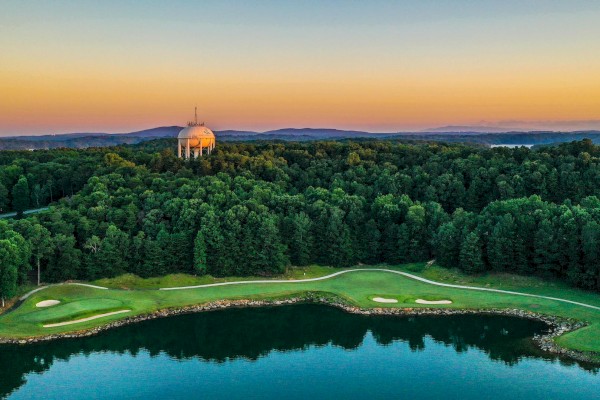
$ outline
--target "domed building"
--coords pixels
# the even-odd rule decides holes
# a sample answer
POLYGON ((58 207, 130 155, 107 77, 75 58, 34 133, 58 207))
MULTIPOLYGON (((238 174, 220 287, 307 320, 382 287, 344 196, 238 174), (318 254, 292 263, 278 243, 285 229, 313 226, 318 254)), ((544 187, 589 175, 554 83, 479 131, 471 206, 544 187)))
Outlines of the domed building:
POLYGON ((208 128, 202 123, 197 122, 197 113, 194 122, 189 122, 187 127, 181 130, 178 135, 178 157, 186 159, 197 158, 201 156, 210 154, 216 145, 216 138, 212 130, 208 128))

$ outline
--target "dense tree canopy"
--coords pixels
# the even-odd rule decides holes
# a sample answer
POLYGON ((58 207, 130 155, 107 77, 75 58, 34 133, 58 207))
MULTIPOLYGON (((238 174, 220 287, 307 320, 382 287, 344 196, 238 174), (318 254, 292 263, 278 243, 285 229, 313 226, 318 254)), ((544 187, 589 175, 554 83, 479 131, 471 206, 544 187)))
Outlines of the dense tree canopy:
POLYGON ((600 149, 587 140, 539 150, 473 147, 462 145, 424 144, 416 145, 382 141, 344 142, 220 144, 210 156, 187 162, 174 157, 172 140, 159 140, 139 145, 101 149, 0 152, 0 207, 23 211, 23 202, 35 207, 53 202, 50 211, 0 225, 3 257, 11 260, 14 243, 25 248, 18 265, 2 267, 2 295, 13 293, 12 282, 24 282, 30 264, 40 268, 42 281, 111 277, 128 271, 145 277, 177 272, 218 275, 269 275, 281 272, 286 266, 316 263, 345 267, 361 263, 396 263, 437 259, 440 264, 470 272, 499 271, 559 278, 586 289, 600 290, 600 149))

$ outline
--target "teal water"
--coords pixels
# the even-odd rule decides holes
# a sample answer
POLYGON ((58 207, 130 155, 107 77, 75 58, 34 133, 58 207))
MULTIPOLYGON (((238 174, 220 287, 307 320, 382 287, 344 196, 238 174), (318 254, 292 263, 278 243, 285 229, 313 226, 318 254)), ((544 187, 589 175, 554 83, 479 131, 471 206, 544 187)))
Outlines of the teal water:
POLYGON ((511 399, 595 399, 600 397, 600 375, 594 366, 559 359, 536 349, 531 342, 532 335, 546 331, 547 327, 539 322, 500 316, 404 317, 371 317, 352 315, 327 306, 298 305, 274 308, 226 310, 154 320, 109 331, 95 337, 57 341, 27 346, 0 346, 0 396, 12 399, 241 399, 256 398, 279 399, 511 399))

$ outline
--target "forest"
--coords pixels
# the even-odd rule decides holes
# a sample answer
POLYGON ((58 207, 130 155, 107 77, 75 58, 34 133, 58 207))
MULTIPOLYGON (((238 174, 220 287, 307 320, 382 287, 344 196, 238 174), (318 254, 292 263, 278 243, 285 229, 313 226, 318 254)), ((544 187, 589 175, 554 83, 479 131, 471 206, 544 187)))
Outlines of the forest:
POLYGON ((275 275, 292 265, 320 264, 346 268, 358 264, 401 263, 436 259, 439 264, 477 274, 490 271, 532 275, 565 281, 577 287, 600 292, 600 147, 587 140, 536 149, 483 148, 461 144, 407 143, 395 140, 365 140, 294 143, 263 142, 219 144, 210 156, 187 162, 174 156, 174 140, 166 139, 106 148, 0 151, 0 210, 20 212, 17 218, 0 220, 0 297, 14 297, 19 286, 37 281, 56 282, 73 279, 90 280, 130 273, 145 277, 174 273, 209 274, 214 276, 275 275), (35 215, 21 215, 24 210, 50 205, 49 210, 35 215))

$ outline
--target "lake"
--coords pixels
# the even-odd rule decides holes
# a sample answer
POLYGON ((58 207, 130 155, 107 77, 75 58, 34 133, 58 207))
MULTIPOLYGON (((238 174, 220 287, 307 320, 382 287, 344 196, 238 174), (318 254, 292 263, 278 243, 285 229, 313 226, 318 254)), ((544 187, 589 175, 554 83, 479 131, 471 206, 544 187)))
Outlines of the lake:
POLYGON ((531 339, 534 334, 546 332, 547 326, 540 322, 505 316, 430 316, 406 317, 353 315, 334 308, 320 305, 297 305, 281 307, 232 309, 153 320, 108 331, 93 337, 61 340, 24 346, 0 345, 0 396, 12 399, 185 399, 189 398, 228 399, 266 398, 271 399, 487 399, 593 399, 600 393, 600 376, 595 366, 557 358, 536 348, 531 339))

